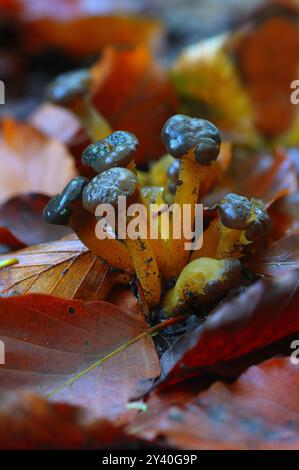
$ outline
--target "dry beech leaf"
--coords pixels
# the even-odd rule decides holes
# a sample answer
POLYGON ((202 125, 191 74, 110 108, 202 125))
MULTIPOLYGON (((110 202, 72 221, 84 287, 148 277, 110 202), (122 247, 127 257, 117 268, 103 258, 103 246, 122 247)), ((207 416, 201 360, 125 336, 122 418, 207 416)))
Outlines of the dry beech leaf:
POLYGON ((39 192, 50 195, 57 193, 76 175, 75 165, 71 156, 67 149, 58 141, 50 139, 28 124, 19 123, 7 117, 2 123, 2 139, 0 142, 0 156, 1 166, 6 169, 0 173, 0 201, 4 201, 18 194, 29 192, 39 192))
POLYGON ((269 208, 269 212, 271 217, 272 223, 272 235, 274 240, 278 240, 288 235, 295 233, 299 233, 299 192, 294 194, 283 198, 277 201, 269 208))
POLYGON ((79 131, 81 127, 79 121, 76 116, 65 108, 46 102, 37 107, 31 115, 29 119, 29 123, 44 134, 51 138, 53 138, 67 145, 79 131))
POLYGON ((154 394, 148 401, 148 412, 142 414, 129 426, 130 434, 142 437, 151 442, 159 443, 177 449, 220 449, 224 450, 267 449, 298 449, 299 443, 299 408, 298 404, 299 382, 298 366, 292 365, 289 357, 269 360, 257 366, 252 366, 232 384, 216 382, 207 390, 199 393, 193 392, 191 387, 174 387, 161 394, 154 394))
MULTIPOLYGON (((129 313, 110 303, 101 301, 93 302, 85 302, 77 300, 66 300, 53 297, 33 294, 19 297, 0 298, 0 320, 1 338, 5 345, 5 364, 0 369, 0 392, 28 391, 43 395, 48 394, 64 386, 68 380, 77 374, 145 331, 147 327, 140 310, 129 313)), ((153 379, 160 374, 159 360, 151 337, 146 336, 104 362, 100 367, 95 368, 70 385, 66 386, 52 396, 52 400, 83 406, 91 412, 93 417, 109 417, 121 420, 127 420, 135 411, 126 409, 128 401, 148 389, 153 379)))
MULTIPOLYGON (((70 233, 70 230, 63 226, 51 225, 45 222, 43 216, 43 210, 50 198, 43 194, 31 193, 17 196, 0 205, 0 227, 4 229, 7 228, 15 239, 19 240, 21 245, 33 245, 59 239, 70 233)), ((0 230, 0 244, 2 239, 0 230)), ((16 245, 12 242, 12 249, 16 245)), ((11 242, 7 244, 11 247, 11 242)))
POLYGON ((114 130, 124 129, 133 133, 140 139, 140 146, 135 158, 138 163, 145 163, 162 155, 165 151, 160 135, 162 127, 167 119, 177 111, 177 102, 176 95, 165 72, 158 66, 148 48, 141 46, 125 50, 118 50, 111 48, 105 50, 101 59, 93 68, 94 85, 93 102, 110 124, 114 130))
POLYGON ((181 52, 170 69, 172 79, 182 99, 182 108, 185 113, 208 118, 224 131, 228 131, 237 142, 250 142, 259 146, 269 142, 283 142, 291 146, 298 146, 299 109, 292 104, 290 85, 297 75, 299 63, 298 43, 299 39, 298 19, 299 15, 298 2, 290 1, 264 2, 259 10, 254 10, 242 28, 202 40, 196 44, 192 44, 181 52))
POLYGON ((287 152, 281 149, 276 149, 273 154, 264 152, 250 151, 237 151, 234 155, 228 170, 221 182, 210 195, 206 196, 205 203, 208 205, 212 205, 219 201, 223 196, 229 192, 234 192, 249 197, 254 197, 259 198, 270 204, 283 197, 295 193, 298 189, 298 182, 296 170, 294 163, 287 152))
MULTIPOLYGON (((45 294, 71 299, 94 300, 101 300, 105 298, 113 284, 113 277, 107 265, 103 263, 97 258, 79 241, 75 235, 71 235, 61 240, 27 248, 12 253, 11 256, 18 259, 18 264, 0 269, 0 296, 20 295, 36 293, 45 294)), ((4 255, 0 259, 7 259, 10 255, 4 255)))
POLYGON ((30 124, 50 138, 58 140, 67 147, 74 158, 76 167, 79 174, 88 177, 92 177, 96 175, 92 168, 82 164, 81 157, 84 150, 91 142, 89 137, 86 132, 81 126, 79 121, 73 113, 62 107, 51 104, 46 102, 37 107, 29 118, 30 124))
POLYGON ((135 450, 139 446, 144 448, 146 444, 135 437, 128 436, 122 430, 106 420, 93 420, 80 408, 65 403, 61 404, 51 403, 43 399, 39 396, 28 393, 21 393, 17 394, 9 394, 9 397, 2 398, 0 405, 0 449, 8 450, 79 449, 127 449, 132 446, 135 450))
POLYGON ((299 270, 299 232, 298 234, 294 234, 281 239, 271 245, 264 250, 244 259, 243 263, 247 269, 255 273, 270 276, 277 277, 286 274, 292 270, 299 270))
POLYGON ((207 372, 212 368, 227 361, 244 355, 258 349, 286 336, 299 331, 299 289, 298 270, 280 279, 270 279, 258 281, 236 297, 222 302, 201 325, 197 327, 190 333, 184 334, 173 343, 172 347, 163 354, 161 358, 162 376, 165 380, 161 385, 162 389, 170 384, 207 372))
POLYGON ((233 35, 230 44, 230 51, 233 55, 237 64, 239 72, 247 88, 253 107, 253 113, 256 126, 260 133, 269 138, 283 133, 289 130, 294 122, 297 111, 290 99, 290 84, 297 75, 299 60, 298 46, 299 38, 299 30, 297 21, 299 13, 298 7, 294 3, 283 6, 282 1, 280 6, 272 9, 268 5, 252 18, 251 23, 233 35))

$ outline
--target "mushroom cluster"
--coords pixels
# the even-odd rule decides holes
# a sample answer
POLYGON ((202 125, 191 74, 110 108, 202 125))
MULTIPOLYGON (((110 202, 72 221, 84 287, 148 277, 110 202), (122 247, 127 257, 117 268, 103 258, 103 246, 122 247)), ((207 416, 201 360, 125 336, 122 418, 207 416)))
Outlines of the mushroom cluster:
MULTIPOLYGON (((128 132, 119 130, 97 139, 85 149, 82 155, 83 164, 92 167, 97 174, 90 180, 80 176, 75 178, 57 195, 52 198, 44 209, 44 216, 47 222, 71 227, 83 244, 112 269, 125 275, 128 281, 137 283, 139 296, 148 311, 159 308, 168 315, 175 315, 195 305, 218 300, 239 284, 242 271, 241 258, 248 248, 254 248, 266 236, 270 226, 270 219, 262 201, 247 198, 237 194, 227 194, 215 207, 215 217, 203 233, 203 247, 193 251, 186 250, 184 235, 177 239, 171 231, 167 237, 162 223, 162 211, 153 212, 152 205, 163 207, 172 202, 178 209, 189 203, 191 226, 195 225, 196 217, 195 207, 214 178, 216 161, 221 153, 221 140, 219 130, 208 121, 183 115, 174 115, 164 124, 161 136, 168 154, 155 163, 147 173, 136 171, 134 155, 138 147, 138 137, 128 132), (122 212, 118 204, 120 196, 129 204, 140 203, 145 209, 146 225, 155 220, 159 237, 151 237, 148 231, 146 236, 122 237, 117 223, 110 227, 106 237, 97 237, 97 225, 104 217, 96 209, 101 205, 110 205, 115 211, 118 223, 121 219, 128 228, 133 217, 122 212)), ((87 79, 82 71, 75 76, 59 79, 51 88, 51 100, 62 103, 81 100, 86 94, 82 90, 87 79)))

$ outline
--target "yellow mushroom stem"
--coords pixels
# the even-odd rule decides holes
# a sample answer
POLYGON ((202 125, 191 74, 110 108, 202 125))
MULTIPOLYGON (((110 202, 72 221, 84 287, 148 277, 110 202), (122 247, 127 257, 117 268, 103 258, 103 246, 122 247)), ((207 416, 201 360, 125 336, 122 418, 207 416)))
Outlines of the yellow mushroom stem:
POLYGON ((94 215, 83 209, 81 202, 77 201, 75 210, 72 211, 68 224, 73 230, 84 245, 92 251, 97 256, 109 264, 110 267, 127 274, 134 275, 134 266, 129 253, 123 243, 116 239, 106 238, 103 240, 98 239, 96 235, 96 227, 97 221, 94 215))
POLYGON ((76 99, 68 108, 78 117, 84 128, 88 134, 92 142, 96 142, 102 139, 110 134, 112 130, 109 124, 106 120, 95 108, 91 102, 89 97, 87 96, 80 98, 76 99))
POLYGON ((139 238, 133 239, 127 237, 123 242, 129 253, 136 272, 136 276, 140 284, 143 291, 145 300, 148 306, 152 308, 159 304, 161 296, 161 282, 159 268, 154 253, 148 240, 139 238))
POLYGON ((225 227, 218 219, 214 219, 203 233, 203 244, 201 248, 193 252, 191 256, 191 261, 203 257, 212 257, 217 259, 236 258, 240 258, 243 254, 244 247, 253 242, 246 239, 245 235, 245 231, 242 231, 225 227))
POLYGON ((176 315, 192 306, 202 303, 215 301, 229 290, 239 283, 241 272, 241 266, 238 260, 216 260, 212 258, 204 257, 190 262, 183 270, 177 280, 175 285, 166 295, 163 301, 162 306, 164 312, 169 315, 176 315))
POLYGON ((174 238, 173 231, 174 231, 173 222, 173 218, 170 224, 170 237, 167 243, 167 247, 168 251, 171 255, 168 260, 167 269, 167 278, 177 277, 188 262, 190 257, 190 251, 185 249, 185 242, 191 242, 184 237, 183 216, 182 218, 184 204, 190 205, 191 225, 190 229, 194 230, 195 205, 198 201, 200 185, 202 177, 202 167, 196 161, 192 151, 181 160, 180 170, 177 185, 176 193, 174 199, 174 203, 181 213, 181 217, 180 226, 175 228, 180 235, 180 238, 174 238))
POLYGON ((234 258, 238 258, 242 256, 244 247, 247 245, 252 243, 252 241, 247 240, 245 236, 245 231, 243 231, 226 227, 219 222, 219 241, 215 255, 216 259, 234 258))
MULTIPOLYGON (((146 207, 147 211, 149 224, 153 224, 157 230, 157 238, 149 237, 149 242, 151 246, 158 265, 160 271, 164 280, 167 278, 167 265, 169 262, 169 256, 167 244, 162 230, 161 221, 161 214, 153 209, 155 209, 154 205, 162 208, 164 206, 166 207, 165 203, 163 199, 164 187, 147 186, 140 190, 140 202, 146 207)), ((148 225, 148 230, 150 228, 148 225)))
POLYGON ((208 257, 215 258, 217 249, 219 243, 220 235, 220 230, 219 221, 216 217, 210 224, 207 229, 203 233, 203 242, 202 247, 197 250, 193 251, 191 257, 191 261, 203 257, 208 257))

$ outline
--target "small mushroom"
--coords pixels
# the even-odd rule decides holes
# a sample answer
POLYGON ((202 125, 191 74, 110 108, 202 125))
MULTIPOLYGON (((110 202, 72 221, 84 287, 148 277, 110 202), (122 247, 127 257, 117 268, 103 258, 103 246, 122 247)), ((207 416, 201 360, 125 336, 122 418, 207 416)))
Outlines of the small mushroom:
POLYGON ((193 308, 200 303, 213 302, 224 296, 231 289, 238 285, 241 275, 241 265, 238 259, 234 259, 216 260, 212 258, 204 257, 190 262, 183 270, 177 280, 175 285, 166 295, 163 301, 162 307, 165 313, 171 316, 176 315, 191 307, 193 308))
MULTIPOLYGON (((119 197, 122 196, 126 198, 127 204, 137 201, 139 189, 136 175, 131 171, 125 168, 116 167, 105 171, 94 177, 88 185, 84 189, 82 197, 83 207, 88 211, 94 213, 98 205, 103 204, 110 204, 114 209, 118 210, 119 197)), ((148 240, 139 238, 131 239, 128 235, 122 241, 123 245, 127 248, 132 260, 138 280, 144 293, 144 297, 149 307, 154 307, 159 303, 161 294, 161 285, 159 269, 157 262, 150 244, 148 240)), ((126 216, 126 226, 130 222, 130 218, 126 216)), ((118 217, 123 216, 123 214, 118 214, 118 217)))
POLYGON ((97 173, 101 173, 104 171, 114 167, 128 167, 133 170, 134 168, 133 158, 139 144, 137 137, 130 132, 122 131, 116 131, 102 139, 88 146, 83 152, 82 157, 82 161, 84 165, 91 166, 97 173))
POLYGON ((157 233, 153 234, 157 237, 150 237, 149 242, 151 245, 161 273, 166 280, 167 274, 166 268, 169 261, 169 257, 165 235, 163 232, 163 227, 161 223, 161 219, 160 214, 162 209, 168 209, 164 201, 164 188, 155 186, 146 186, 140 189, 140 201, 147 209, 148 219, 156 229, 157 233), (154 209, 157 205, 158 210, 154 209))
POLYGON ((59 75, 48 87, 46 95, 47 99, 54 104, 63 106, 75 114, 79 119, 83 128, 85 129, 93 142, 95 142, 105 137, 111 132, 111 128, 107 122, 94 107, 92 103, 89 89, 91 80, 91 75, 89 69, 80 69, 59 75))
POLYGON ((266 235, 271 227, 271 220, 268 214, 264 203, 260 200, 252 198, 250 201, 246 197, 231 193, 223 198, 217 206, 217 210, 219 217, 220 233, 220 237, 216 253, 217 258, 221 258, 238 257, 242 255, 244 248, 248 245, 252 245, 256 243, 266 235))
MULTIPOLYGON (((162 140, 167 150, 172 157, 180 160, 180 167, 179 174, 176 185, 176 191, 174 199, 174 203, 182 209, 184 204, 190 204, 192 211, 191 217, 194 221, 195 211, 195 205, 198 201, 200 186, 205 176, 203 169, 210 166, 212 162, 216 160, 219 154, 221 141, 219 130, 210 122, 202 119, 192 118, 188 116, 179 114, 171 117, 165 124, 162 131, 162 140)), ((173 277, 177 277, 190 258, 190 252, 186 251, 184 245, 186 241, 183 236, 179 239, 169 239, 170 251, 172 259, 171 270, 173 277)), ((183 235, 183 226, 180 231, 183 235)))
POLYGON ((44 209, 44 218, 47 222, 52 224, 69 226, 77 235, 83 244, 91 250, 94 254, 107 262, 112 267, 122 272, 131 274, 135 271, 129 255, 124 245, 117 240, 111 239, 99 240, 96 236, 96 226, 97 222, 96 217, 82 208, 82 195, 88 183, 87 178, 81 177, 76 177, 69 182, 61 194, 55 195, 48 203, 44 209))
POLYGON ((252 250, 265 238, 271 226, 271 220, 263 202, 254 198, 250 200, 243 196, 233 193, 229 193, 216 205, 218 217, 213 220, 203 234, 203 246, 198 250, 192 253, 191 259, 193 260, 205 256, 210 256, 218 259, 231 258, 237 258, 243 256, 248 246, 252 250))

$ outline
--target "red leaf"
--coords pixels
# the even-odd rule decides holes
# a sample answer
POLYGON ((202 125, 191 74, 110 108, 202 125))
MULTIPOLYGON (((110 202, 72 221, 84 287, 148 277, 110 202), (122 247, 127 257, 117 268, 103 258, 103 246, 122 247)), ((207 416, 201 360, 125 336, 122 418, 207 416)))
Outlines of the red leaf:
POLYGON ((236 297, 219 305, 202 324, 189 334, 185 334, 178 339, 169 350, 164 353, 161 359, 161 364, 166 383, 162 387, 202 373, 211 366, 220 364, 233 358, 240 357, 248 352, 253 351, 292 333, 299 331, 299 294, 298 271, 291 275, 280 279, 258 281, 243 293, 236 297))
POLYGON ((128 428, 131 433, 172 448, 187 449, 294 449, 298 449, 299 443, 299 407, 298 403, 299 383, 298 365, 292 365, 289 358, 281 358, 267 361, 258 366, 251 367, 234 383, 230 385, 220 382, 216 382, 206 391, 195 394, 189 386, 188 390, 175 387, 166 393, 153 395, 148 403, 148 412, 140 415, 128 428))
MULTIPOLYGON (((1 339, 5 345, 5 365, 0 368, 0 393, 26 390, 44 395, 64 385, 68 379, 113 351, 145 330, 146 325, 140 313, 132 315, 107 302, 84 302, 37 295, 5 298, 0 299, 0 321, 1 339)), ((101 416, 125 419, 128 415, 126 405, 130 399, 147 387, 152 379, 159 375, 159 361, 151 338, 147 337, 140 340, 79 379, 71 386, 66 387, 54 395, 54 399, 82 406, 89 409, 94 417, 101 416)))
MULTIPOLYGON (((69 230, 64 227, 51 225, 45 222, 43 218, 43 210, 50 198, 43 194, 36 194, 33 193, 17 196, 7 201, 0 206, 0 227, 8 228, 14 238, 20 241, 20 245, 32 245, 47 242, 52 240, 56 240, 68 234, 69 230)), ((8 244, 14 248, 15 244, 12 239, 8 244)))
POLYGON ((295 193, 298 188, 298 182, 296 170, 294 163, 288 153, 278 149, 273 154, 265 153, 255 153, 251 152, 246 154, 240 153, 235 154, 231 162, 229 170, 221 182, 216 188, 214 192, 205 199, 206 204, 212 205, 220 200, 222 196, 230 192, 234 192, 249 197, 254 197, 262 199, 266 202, 270 203, 286 195, 295 193))
POLYGON ((299 270, 299 234, 294 234, 279 240, 264 250, 253 255, 243 260, 243 263, 247 269, 255 273, 264 275, 277 277, 286 274, 292 270, 299 270))

